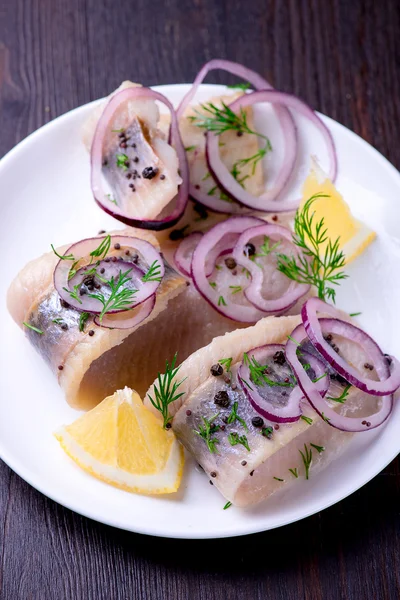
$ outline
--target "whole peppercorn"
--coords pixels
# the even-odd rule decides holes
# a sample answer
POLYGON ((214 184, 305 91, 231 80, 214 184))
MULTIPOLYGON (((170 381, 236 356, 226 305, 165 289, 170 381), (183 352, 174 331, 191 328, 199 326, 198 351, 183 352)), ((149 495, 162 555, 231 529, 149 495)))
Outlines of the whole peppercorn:
POLYGON ((216 376, 214 377, 219 376, 223 374, 223 369, 222 365, 218 364, 213 364, 210 369, 211 375, 216 376))
POLYGON ((230 402, 229 396, 227 392, 225 390, 221 390, 215 394, 214 399, 214 403, 219 406, 226 408, 229 406, 230 402))

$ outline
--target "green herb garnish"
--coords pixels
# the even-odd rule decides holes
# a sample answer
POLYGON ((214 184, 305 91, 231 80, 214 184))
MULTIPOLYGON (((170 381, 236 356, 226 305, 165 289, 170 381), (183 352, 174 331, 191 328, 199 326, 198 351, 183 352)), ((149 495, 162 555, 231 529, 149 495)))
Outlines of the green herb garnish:
POLYGON ((161 267, 158 261, 156 259, 151 265, 146 274, 142 277, 142 281, 145 282, 155 282, 153 281, 161 282, 162 278, 160 275, 161 275, 161 267))
POLYGON ((110 249, 111 243, 111 235, 108 234, 106 237, 104 237, 98 247, 90 253, 90 257, 102 259, 106 257, 110 249))
POLYGON ((108 193, 107 195, 106 193, 106 198, 112 203, 116 205, 117 205, 117 203, 116 199, 112 197, 110 193, 108 193))
POLYGON ((37 333, 41 335, 44 334, 44 331, 40 330, 40 329, 33 326, 25 322, 23 322, 23 325, 28 328, 37 333))
POLYGON ((225 510, 232 506, 232 502, 228 501, 223 508, 223 510, 225 510))
POLYGON ((278 480, 276 481, 283 482, 284 480, 284 479, 276 477, 273 477, 273 479, 278 480))
POLYGON ((57 257, 62 260, 69 260, 74 261, 75 259, 73 255, 72 254, 64 255, 60 255, 56 250, 53 245, 52 243, 51 246, 52 250, 57 257))
POLYGON ((121 154, 117 154, 116 157, 116 166, 123 169, 125 172, 128 168, 128 167, 125 163, 129 161, 129 159, 127 155, 123 153, 121 154))
POLYGON ((328 231, 324 226, 324 218, 317 222, 314 220, 315 212, 311 212, 313 202, 318 198, 330 197, 324 194, 316 194, 307 200, 303 208, 298 210, 295 218, 293 240, 294 244, 301 249, 302 255, 290 257, 284 254, 278 254, 278 270, 291 279, 299 283, 314 285, 317 289, 318 297, 324 301, 328 299, 335 303, 336 291, 331 285, 337 285, 348 276, 341 270, 345 264, 345 257, 343 252, 339 250, 340 237, 333 242, 329 239, 328 231), (327 242, 327 246, 322 254, 321 246, 327 242))
POLYGON ((65 322, 64 321, 62 318, 56 318, 51 321, 56 324, 61 325, 65 322))
POLYGON ((242 286, 229 286, 230 289, 232 289, 232 295, 236 294, 242 291, 242 286))
POLYGON ((218 306, 224 305, 222 306, 227 306, 227 304, 223 296, 219 296, 218 302, 218 306))
POLYGON ((350 313, 349 315, 350 317, 354 317, 358 316, 362 314, 362 312, 357 312, 353 313, 350 313))
POLYGON ((79 303, 82 304, 82 300, 80 298, 78 294, 78 292, 80 288, 80 284, 78 284, 73 287, 73 290, 71 290, 65 287, 63 287, 63 290, 70 294, 70 296, 74 299, 79 303))
POLYGON ((237 89, 245 91, 246 90, 250 88, 250 84, 245 82, 241 83, 230 85, 225 86, 230 89, 237 89))
POLYGON ((222 365, 228 373, 231 371, 232 357, 228 357, 230 358, 225 358, 218 360, 218 363, 222 365))
POLYGON ((273 428, 270 426, 263 428, 261 430, 262 435, 265 437, 266 437, 270 438, 273 433, 273 428))
POLYGON ((270 141, 267 137, 262 134, 251 129, 247 122, 247 116, 245 111, 242 107, 238 114, 233 112, 229 106, 222 102, 222 107, 217 107, 214 103, 202 104, 201 107, 205 114, 195 111, 196 115, 188 117, 190 121, 199 127, 214 132, 217 136, 227 131, 235 131, 241 134, 248 134, 257 136, 257 138, 263 141, 264 145, 252 156, 236 161, 231 172, 237 181, 241 173, 240 169, 246 166, 251 166, 252 170, 252 175, 254 175, 256 167, 259 162, 272 148, 270 141))
POLYGON ((305 470, 305 474, 307 481, 309 478, 309 471, 312 461, 312 450, 307 448, 306 444, 304 444, 304 448, 305 450, 304 454, 300 449, 299 451, 301 455, 304 464, 305 470))
POLYGON ((313 419, 304 415, 301 415, 301 419, 305 421, 307 424, 311 425, 313 423, 313 419))
POLYGON ((324 421, 328 423, 329 423, 330 419, 331 418, 326 417, 324 413, 322 411, 321 415, 324 421))
POLYGON ((323 453, 321 452, 325 451, 325 447, 321 446, 311 443, 310 442, 310 446, 311 446, 316 450, 317 450, 318 453, 323 453))
POLYGON ((227 424, 231 424, 236 422, 237 421, 244 427, 247 432, 248 428, 246 422, 239 416, 237 412, 238 406, 238 401, 234 402, 234 403, 230 413, 227 419, 227 424))
POLYGON ((86 312, 82 312, 80 315, 79 322, 79 331, 82 332, 84 331, 85 325, 90 315, 86 312))
POLYGON ((102 293, 88 294, 88 297, 96 299, 104 306, 99 316, 99 320, 102 321, 103 316, 108 312, 115 310, 121 310, 128 309, 133 302, 134 296, 138 290, 134 289, 129 289, 123 286, 132 279, 127 275, 132 271, 132 267, 125 272, 120 271, 117 279, 111 276, 111 280, 107 282, 111 291, 110 295, 106 298, 102 293))
POLYGON ((212 437, 214 433, 219 430, 219 426, 212 427, 213 421, 219 416, 219 412, 209 419, 208 419, 203 416, 202 418, 204 426, 200 425, 198 430, 193 430, 196 434, 200 436, 205 442, 210 453, 217 453, 216 445, 220 443, 217 437, 212 437))
POLYGON ((291 469, 290 468, 288 469, 291 474, 296 478, 298 478, 298 472, 297 468, 291 469))
POLYGON ((236 432, 230 432, 228 436, 228 440, 232 447, 238 444, 244 445, 243 446, 249 451, 251 450, 250 449, 247 438, 245 435, 238 436, 240 435, 236 432))
POLYGON ((173 382, 181 366, 175 367, 177 355, 176 352, 170 365, 167 360, 165 374, 162 375, 158 372, 157 382, 154 386, 154 399, 148 394, 149 399, 156 410, 160 412, 163 418, 163 427, 165 429, 173 417, 169 415, 169 404, 170 404, 183 396, 184 392, 177 393, 177 390, 186 378, 178 382, 173 382))
POLYGON ((349 391, 351 387, 351 384, 347 384, 342 393, 339 397, 335 398, 333 397, 327 396, 327 399, 340 403, 344 403, 347 399, 349 395, 349 391))
POLYGON ((185 147, 185 151, 188 152, 192 151, 193 150, 197 147, 196 145, 192 145, 192 146, 185 147))
POLYGON ((213 282, 209 281, 209 285, 213 288, 215 289, 216 287, 216 282, 213 282))
POLYGON ((245 352, 243 356, 243 361, 246 366, 248 366, 250 373, 250 380, 256 385, 261 385, 266 384, 270 386, 290 387, 293 388, 295 384, 292 382, 279 382, 271 380, 266 374, 267 367, 266 365, 262 365, 255 359, 254 354, 250 359, 245 352))

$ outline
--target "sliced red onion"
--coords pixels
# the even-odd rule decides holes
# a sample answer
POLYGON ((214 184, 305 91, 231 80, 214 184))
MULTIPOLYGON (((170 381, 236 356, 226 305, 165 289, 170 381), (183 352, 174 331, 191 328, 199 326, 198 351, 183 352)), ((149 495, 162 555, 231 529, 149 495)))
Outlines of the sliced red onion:
MULTIPOLYGON (((264 212, 269 211, 273 212, 294 210, 298 206, 298 201, 274 202, 283 189, 279 178, 272 189, 259 196, 255 196, 245 190, 233 176, 220 157, 219 138, 216 133, 208 131, 206 138, 206 155, 210 171, 219 185, 228 195, 247 207, 264 212)), ((330 158, 330 178, 334 182, 337 171, 337 160, 333 138, 328 128, 313 110, 298 98, 292 95, 270 89, 242 95, 229 106, 235 113, 248 106, 261 102, 267 102, 276 105, 283 105, 298 112, 310 120, 319 130, 326 142, 330 158)), ((287 183, 283 181, 283 186, 287 183)))
MULTIPOLYGON (((261 387, 255 385, 251 379, 249 366, 243 361, 238 371, 238 379, 243 391, 250 403, 257 412, 265 418, 271 421, 281 423, 288 423, 298 421, 302 414, 300 403, 304 399, 304 395, 300 387, 296 385, 293 387, 283 386, 269 386, 266 384, 261 387), (287 400, 280 405, 278 401, 283 399, 278 397, 284 390, 288 395, 287 400), (265 397, 260 394, 261 388, 265 394, 265 397)), ((329 377, 326 373, 326 369, 323 361, 305 351, 301 353, 309 365, 317 380, 316 387, 324 396, 329 388, 329 377)), ((276 352, 285 351, 285 346, 280 344, 271 344, 250 350, 247 354, 250 360, 253 356, 261 365, 266 364, 266 360, 274 356, 276 352)), ((285 373, 287 372, 289 378, 292 372, 288 364, 286 366, 285 373)), ((302 365, 301 367, 304 373, 306 373, 302 365)))
POLYGON ((246 229, 264 223, 261 219, 250 217, 233 217, 214 226, 205 234, 198 244, 194 252, 191 265, 191 275, 196 288, 199 292, 218 312, 231 319, 236 321, 253 323, 257 321, 266 314, 253 306, 249 306, 231 303, 225 306, 219 302, 220 298, 220 294, 217 290, 210 286, 207 276, 207 269, 206 264, 209 253, 223 240, 225 236, 232 234, 239 234, 246 229))
POLYGON ((94 317, 94 321, 96 325, 112 329, 128 329, 133 328, 140 324, 144 320, 149 317, 154 308, 156 300, 156 295, 154 294, 138 306, 136 306, 132 309, 124 312, 112 315, 106 314, 100 322, 99 316, 94 317))
POLYGON ((165 96, 148 88, 142 87, 132 87, 123 90, 112 96, 105 108, 98 122, 93 139, 91 150, 91 186, 94 197, 98 205, 109 215, 130 226, 146 229, 161 230, 171 227, 177 223, 183 214, 187 205, 189 188, 189 174, 186 154, 179 131, 178 121, 173 106, 165 96), (111 121, 116 110, 126 101, 140 98, 148 98, 160 101, 169 109, 171 116, 170 137, 172 145, 176 151, 179 163, 179 171, 182 181, 178 191, 175 207, 170 215, 159 219, 151 220, 139 219, 127 214, 120 208, 107 201, 102 181, 102 163, 103 143, 111 121))
MULTIPOLYGON (((125 259, 121 262, 111 263, 117 266, 117 277, 120 272, 126 272, 126 264, 132 269, 132 278, 138 289, 133 298, 132 303, 119 310, 110 311, 110 313, 124 312, 145 301, 155 293, 161 281, 151 281, 143 282, 140 276, 140 270, 144 274, 153 263, 158 263, 157 278, 161 280, 165 272, 164 262, 160 254, 149 242, 135 237, 115 235, 111 237, 110 251, 116 256, 115 245, 119 245, 118 252, 125 259), (130 256, 137 255, 139 263, 138 265, 128 260, 127 250, 130 252, 130 256)), ((61 298, 72 307, 79 311, 88 312, 95 314, 100 314, 103 305, 97 300, 84 295, 76 299, 71 294, 74 290, 74 285, 79 285, 84 276, 82 268, 90 264, 94 266, 97 261, 103 261, 107 256, 91 257, 91 253, 97 249, 104 238, 95 237, 83 240, 74 244, 68 248, 64 255, 72 254, 76 259, 85 261, 74 278, 69 279, 71 268, 74 261, 60 259, 54 271, 54 285, 61 298), (77 283, 72 283, 77 276, 77 283)))
POLYGON ((267 300, 262 297, 262 289, 264 278, 263 270, 252 260, 247 257, 245 250, 246 244, 256 237, 264 235, 276 240, 283 239, 291 243, 293 250, 293 254, 297 254, 297 250, 292 242, 292 233, 287 229, 279 225, 268 223, 247 229, 242 233, 237 242, 233 251, 233 258, 250 272, 251 276, 251 282, 244 292, 247 299, 257 308, 268 313, 277 313, 286 311, 298 301, 303 296, 309 291, 310 286, 290 281, 287 291, 284 295, 273 300, 267 300))
POLYGON ((182 274, 187 277, 191 277, 191 265, 193 253, 198 243, 203 236, 203 232, 193 232, 186 237, 182 240, 174 254, 174 261, 177 267, 182 274))
POLYGON ((391 357, 391 374, 388 370, 387 361, 378 345, 368 334, 351 324, 340 319, 341 313, 332 306, 317 298, 310 298, 302 307, 301 315, 306 332, 311 342, 330 365, 352 385, 369 394, 379 396, 383 396, 394 393, 400 386, 400 364, 395 357, 391 357), (317 311, 330 315, 335 318, 335 333, 353 341, 361 346, 368 355, 379 377, 379 381, 364 377, 353 367, 346 362, 329 344, 324 338, 321 325, 322 319, 317 318, 317 311))
MULTIPOLYGON (((254 71, 238 63, 220 59, 213 59, 204 65, 196 76, 192 86, 182 100, 176 112, 178 120, 181 119, 187 107, 192 101, 200 85, 210 71, 220 69, 239 77, 248 82, 257 90, 273 90, 271 84, 254 71)), ((275 199, 282 193, 289 182, 295 166, 298 146, 296 126, 290 111, 284 106, 276 105, 275 110, 283 131, 284 141, 284 161, 275 183, 275 199)), ((232 214, 242 213, 244 209, 234 202, 230 203, 208 195, 191 185, 189 193, 192 198, 216 212, 232 214)), ((276 212, 289 209, 281 208, 280 204, 272 210, 276 212)), ((291 208, 297 208, 298 200, 296 204, 291 208)), ((232 196, 235 200, 237 196, 232 196)))
MULTIPOLYGON (((312 406, 325 421, 330 425, 343 431, 354 432, 360 432, 375 428, 382 424, 389 416, 393 407, 393 395, 385 396, 381 398, 381 406, 379 410, 371 416, 365 417, 348 417, 338 414, 321 395, 316 385, 309 379, 302 366, 297 355, 298 346, 307 338, 307 334, 303 325, 299 325, 291 334, 286 345, 286 358, 295 373, 298 383, 304 394, 312 406)), ((326 333, 332 332, 342 335, 342 331, 341 322, 334 319, 321 319, 320 322, 326 333)), ((383 354, 379 358, 377 366, 380 373, 379 377, 387 378, 389 375, 389 367, 383 354)))

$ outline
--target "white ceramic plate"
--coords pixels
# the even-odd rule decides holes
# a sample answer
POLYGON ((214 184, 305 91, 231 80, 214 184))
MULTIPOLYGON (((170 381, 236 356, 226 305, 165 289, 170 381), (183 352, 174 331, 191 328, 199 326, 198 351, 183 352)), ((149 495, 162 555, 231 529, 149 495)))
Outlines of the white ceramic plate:
MULTIPOLYGON (((68 407, 54 378, 6 312, 5 298, 7 287, 20 268, 29 260, 48 250, 51 242, 57 245, 78 240, 96 233, 99 229, 115 227, 117 223, 97 208, 91 197, 89 182, 89 158, 81 142, 81 127, 94 104, 81 107, 51 122, 24 140, 0 162, 1 215, 0 226, 0 254, 2 261, 0 284, 0 311, 2 327, 0 342, 0 457, 28 482, 47 496, 75 511, 98 521, 132 531, 161 536, 189 538, 207 538, 241 535, 270 529, 301 519, 337 502, 362 486, 386 466, 400 451, 400 407, 397 402, 392 416, 386 425, 377 430, 356 435, 344 454, 321 473, 254 508, 242 510, 233 507, 223 512, 225 500, 196 469, 191 459, 187 460, 181 491, 175 496, 162 498, 133 495, 110 487, 85 474, 63 452, 51 433, 60 425, 74 420, 79 414, 68 407)), ((400 299, 399 273, 400 203, 400 177, 398 172, 376 151, 356 135, 330 119, 323 117, 335 139, 339 161, 338 186, 355 214, 380 232, 377 241, 348 270, 350 276, 338 294, 338 305, 351 312, 362 311, 360 322, 387 351, 400 356, 400 321, 397 316, 400 299)), ((301 177, 305 175, 310 154, 316 154, 324 167, 326 158, 322 142, 310 124, 300 119, 298 123, 303 155, 307 158, 292 193, 296 193, 301 177)), ((279 133, 269 110, 260 106, 257 118, 264 117, 275 151, 275 159, 279 159, 279 133)), ((173 85, 157 88, 176 104, 188 89, 188 85, 173 85)), ((198 96, 202 101, 225 90, 219 86, 203 86, 198 96)))

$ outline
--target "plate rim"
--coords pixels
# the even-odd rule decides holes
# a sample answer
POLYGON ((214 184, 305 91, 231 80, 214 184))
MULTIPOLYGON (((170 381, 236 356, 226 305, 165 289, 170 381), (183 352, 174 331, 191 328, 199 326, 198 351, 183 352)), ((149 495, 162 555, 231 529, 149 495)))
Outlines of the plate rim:
MULTIPOLYGON (((330 507, 346 498, 363 487, 381 472, 400 453, 400 439, 397 449, 389 459, 385 458, 379 465, 377 470, 367 476, 359 486, 350 489, 338 497, 327 502, 321 502, 317 505, 288 520, 283 517, 268 527, 257 525, 253 527, 247 526, 246 530, 218 531, 217 534, 186 531, 177 531, 172 530, 168 532, 155 530, 150 531, 148 526, 141 527, 140 522, 135 525, 135 529, 125 524, 117 518, 100 516, 96 514, 96 509, 91 512, 71 501, 64 501, 58 494, 48 490, 40 481, 40 477, 31 476, 30 468, 24 468, 24 463, 10 454, 0 441, 0 458, 16 473, 26 482, 45 496, 76 513, 97 522, 123 530, 150 536, 175 539, 216 539, 251 535, 285 526, 306 518, 330 507)), ((58 116, 44 125, 32 132, 6 153, 0 160, 0 177, 10 161, 22 150, 29 145, 38 141, 52 127, 56 127, 61 122, 73 117, 84 109, 88 110, 102 102, 106 98, 101 98, 79 106, 58 116)), ((374 160, 378 160, 394 179, 400 190, 400 174, 394 165, 373 146, 353 131, 332 118, 317 112, 328 126, 333 125, 357 140, 365 150, 372 154, 374 160)), ((191 87, 192 83, 179 83, 150 86, 156 90, 168 94, 167 88, 179 89, 182 93, 191 87)), ((202 84, 202 88, 209 88, 213 90, 226 91, 226 86, 219 84, 202 84)))

